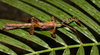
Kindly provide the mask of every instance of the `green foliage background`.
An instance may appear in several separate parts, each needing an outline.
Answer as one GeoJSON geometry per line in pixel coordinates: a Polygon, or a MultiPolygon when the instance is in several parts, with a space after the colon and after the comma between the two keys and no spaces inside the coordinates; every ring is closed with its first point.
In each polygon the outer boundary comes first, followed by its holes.
{"type": "MultiPolygon", "coordinates": [[[[17,8],[35,17],[44,22],[48,22],[51,21],[51,17],[50,15],[56,16],[55,17],[62,20],[63,19],[67,20],[69,18],[72,16],[76,17],[78,19],[84,24],[88,27],[90,28],[100,35],[100,25],[93,20],[94,19],[98,22],[100,23],[100,11],[99,11],[93,6],[91,4],[84,0],[70,0],[77,5],[91,16],[94,18],[92,19],[88,16],[82,12],[71,5],[61,0],[43,0],[45,1],[39,0],[0,0],[1,1],[17,8]],[[32,8],[31,4],[32,5],[34,6],[32,8]],[[31,5],[29,5],[30,3],[31,5]],[[47,14],[51,14],[49,15],[47,14]],[[38,8],[40,9],[37,9],[38,8]],[[61,9],[58,9],[59,8],[61,9]],[[44,11],[46,12],[43,12],[44,11]]],[[[43,40],[37,36],[35,35],[29,40],[33,42],[34,42],[39,45],[40,45],[45,48],[47,49],[44,50],[36,51],[26,44],[16,39],[1,33],[0,34],[0,42],[3,42],[25,50],[30,52],[32,53],[28,53],[24,55],[28,55],[37,54],[38,55],[42,53],[49,52],[51,53],[48,55],[56,55],[55,52],[55,51],[64,49],[63,55],[68,55],[72,54],[70,52],[70,48],[75,48],[79,47],[78,51],[77,51],[76,55],[85,55],[85,52],[84,47],[87,46],[92,46],[90,53],[90,55],[99,55],[99,51],[97,45],[100,45],[100,42],[96,40],[95,36],[90,32],[91,31],[87,29],[89,28],[83,28],[74,22],[70,24],[69,25],[71,26],[81,33],[86,37],[88,38],[93,42],[91,43],[82,43],[80,42],[75,34],[73,34],[74,32],[68,28],[67,27],[63,27],[56,29],[59,31],[63,33],[67,36],[74,40],[76,42],[80,44],[67,45],[65,41],[57,34],[56,33],[57,38],[57,42],[63,46],[59,47],[51,48],[48,43],[47,43],[43,40]]],[[[30,36],[30,34],[26,31],[22,29],[16,29],[12,30],[4,31],[15,35],[16,35],[23,38],[28,39],[30,36]]],[[[0,44],[0,51],[1,51],[8,54],[12,55],[16,55],[18,54],[13,51],[14,50],[7,48],[9,47],[2,45],[4,44],[0,44]]],[[[40,31],[36,31],[34,32],[48,37],[53,40],[56,41],[56,39],[52,37],[50,31],[46,31],[42,30],[40,31]]],[[[0,30],[2,30],[2,26],[5,26],[7,22],[8,23],[23,23],[21,22],[8,20],[0,19],[0,30]]],[[[100,1],[98,0],[91,0],[90,2],[94,3],[99,9],[100,7],[100,1]]],[[[59,21],[56,22],[59,23],[59,21]]],[[[22,27],[25,28],[27,27],[22,27]]]]}

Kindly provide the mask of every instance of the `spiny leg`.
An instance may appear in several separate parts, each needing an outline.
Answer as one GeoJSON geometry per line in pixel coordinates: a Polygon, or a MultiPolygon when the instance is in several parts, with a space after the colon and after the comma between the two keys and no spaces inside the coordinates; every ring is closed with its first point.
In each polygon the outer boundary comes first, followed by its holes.
{"type": "Polygon", "coordinates": [[[79,20],[73,16],[74,17],[72,17],[67,20],[62,20],[62,22],[66,23],[67,21],[74,20],[80,24],[82,28],[83,27],[84,28],[81,24],[79,20]]]}
{"type": "Polygon", "coordinates": [[[56,42],[57,42],[57,38],[55,34],[54,35],[56,28],[55,26],[54,29],[51,30],[51,33],[54,38],[56,38],[56,42]]]}
{"type": "Polygon", "coordinates": [[[77,33],[76,29],[75,29],[70,26],[64,24],[64,22],[61,23],[61,24],[75,31],[75,32],[78,37],[77,37],[79,40],[81,44],[83,44],[80,38],[79,37],[78,33],[77,33]]]}
{"type": "Polygon", "coordinates": [[[31,20],[31,24],[32,24],[30,28],[29,27],[29,32],[31,36],[26,40],[29,40],[34,34],[34,22],[33,21],[34,17],[32,17],[31,20]]]}
{"type": "Polygon", "coordinates": [[[56,29],[56,25],[55,24],[56,21],[53,15],[51,19],[53,20],[53,22],[52,20],[54,27],[51,31],[52,36],[55,38],[56,38],[56,42],[57,42],[57,38],[55,34],[54,34],[56,29]]]}

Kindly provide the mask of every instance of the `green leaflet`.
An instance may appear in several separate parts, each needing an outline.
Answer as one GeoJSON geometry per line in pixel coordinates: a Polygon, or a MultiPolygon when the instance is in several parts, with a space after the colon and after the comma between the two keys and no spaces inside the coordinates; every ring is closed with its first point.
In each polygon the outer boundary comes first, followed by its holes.
{"type": "Polygon", "coordinates": [[[100,22],[100,14],[99,16],[100,13],[96,8],[91,5],[86,1],[82,0],[81,1],[79,0],[76,1],[74,0],[71,1],[73,2],[79,6],[83,9],[93,17],[98,21],[100,22]],[[80,5],[81,4],[83,5],[80,5]]]}
{"type": "Polygon", "coordinates": [[[5,46],[1,44],[0,45],[0,51],[6,53],[10,55],[17,55],[14,51],[5,46]]]}
{"type": "Polygon", "coordinates": [[[71,17],[64,12],[60,10],[49,4],[42,1],[31,0],[27,1],[29,0],[21,0],[27,2],[33,5],[38,7],[43,10],[46,11],[51,14],[57,17],[58,18],[66,19],[68,16],[69,18],[71,17]]]}
{"type": "Polygon", "coordinates": [[[85,55],[85,52],[83,46],[80,46],[78,50],[76,55],[85,55]]]}
{"type": "Polygon", "coordinates": [[[71,31],[68,27],[68,30],[67,28],[65,29],[61,28],[58,29],[58,30],[65,34],[66,35],[67,35],[72,39],[76,41],[77,43],[81,43],[80,42],[77,37],[76,35],[78,34],[75,35],[69,32],[70,31],[71,31]],[[67,29],[67,32],[66,30],[66,29],[67,29]]]}
{"type": "Polygon", "coordinates": [[[98,6],[100,9],[100,2],[99,4],[100,0],[91,0],[91,2],[98,6]]]}
{"type": "Polygon", "coordinates": [[[57,38],[57,41],[55,37],[54,39],[51,35],[51,32],[49,31],[35,31],[36,33],[44,35],[52,39],[63,45],[68,45],[59,37],[61,36],[59,36],[56,34],[55,34],[57,38]],[[44,34],[44,33],[45,33],[46,34],[44,34]]]}
{"type": "Polygon", "coordinates": [[[95,45],[97,44],[94,44],[91,50],[90,55],[99,55],[99,51],[97,46],[95,45]]]}
{"type": "Polygon", "coordinates": [[[97,40],[96,39],[92,34],[87,28],[83,28],[78,25],[74,23],[74,26],[72,23],[71,25],[76,29],[82,33],[91,40],[96,43],[97,43],[97,40]],[[77,26],[77,27],[76,28],[76,26],[77,26]]]}
{"type": "Polygon", "coordinates": [[[70,51],[68,47],[67,49],[64,50],[63,55],[70,55],[70,51]]]}
{"type": "Polygon", "coordinates": [[[51,51],[49,55],[56,55],[55,52],[55,50],[51,51]]]}
{"type": "Polygon", "coordinates": [[[17,40],[5,35],[0,33],[0,41],[14,46],[21,48],[27,51],[34,52],[34,50],[30,48],[30,47],[23,43],[17,40]]]}

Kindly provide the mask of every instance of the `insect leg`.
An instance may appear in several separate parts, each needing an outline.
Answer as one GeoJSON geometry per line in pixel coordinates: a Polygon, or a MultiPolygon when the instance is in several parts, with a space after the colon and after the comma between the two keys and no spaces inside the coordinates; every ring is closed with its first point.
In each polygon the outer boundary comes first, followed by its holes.
{"type": "Polygon", "coordinates": [[[80,24],[81,26],[82,27],[83,27],[78,19],[73,16],[74,17],[72,17],[67,20],[62,20],[62,22],[66,23],[67,21],[74,20],[80,24]]]}
{"type": "Polygon", "coordinates": [[[31,24],[32,24],[30,28],[29,27],[29,32],[31,36],[26,40],[29,40],[34,34],[34,22],[33,21],[34,17],[32,17],[31,20],[31,24]]]}
{"type": "Polygon", "coordinates": [[[55,34],[54,35],[56,28],[56,22],[55,24],[56,21],[53,15],[51,19],[53,20],[53,23],[54,27],[51,31],[51,33],[54,38],[56,38],[56,42],[57,42],[57,38],[55,34]]]}
{"type": "Polygon", "coordinates": [[[61,24],[75,31],[75,32],[78,37],[77,37],[79,40],[81,44],[82,44],[82,43],[81,39],[80,39],[78,34],[76,30],[77,29],[75,29],[70,26],[66,25],[62,22],[61,24]]]}

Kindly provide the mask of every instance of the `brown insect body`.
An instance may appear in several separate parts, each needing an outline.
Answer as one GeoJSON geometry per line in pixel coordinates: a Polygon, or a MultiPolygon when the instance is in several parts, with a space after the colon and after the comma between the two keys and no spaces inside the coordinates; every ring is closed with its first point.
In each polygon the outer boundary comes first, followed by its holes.
{"type": "MultiPolygon", "coordinates": [[[[3,26],[3,29],[6,30],[14,29],[20,27],[27,26],[31,26],[29,29],[29,33],[31,34],[31,38],[34,34],[34,26],[36,26],[43,29],[48,29],[52,28],[51,31],[52,36],[56,38],[56,43],[57,41],[57,39],[55,34],[54,34],[57,26],[62,25],[63,25],[75,31],[77,30],[65,24],[63,24],[70,20],[75,20],[76,21],[82,26],[78,20],[79,19],[77,19],[74,17],[72,17],[67,20],[61,20],[63,21],[59,24],[56,24],[56,21],[53,15],[51,19],[53,20],[49,22],[41,22],[36,19],[37,18],[32,17],[31,19],[31,23],[27,23],[19,24],[13,24],[7,23],[5,24],[9,26],[3,26]]],[[[29,38],[28,39],[29,41],[29,38]]]]}
{"type": "Polygon", "coordinates": [[[62,24],[58,24],[51,22],[44,22],[46,23],[41,22],[39,23],[37,24],[39,25],[35,24],[37,25],[33,24],[36,26],[43,29],[49,29],[54,27],[55,26],[61,25],[62,24]]]}

